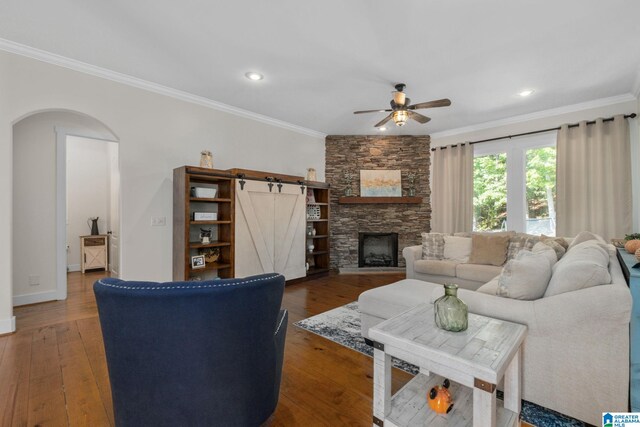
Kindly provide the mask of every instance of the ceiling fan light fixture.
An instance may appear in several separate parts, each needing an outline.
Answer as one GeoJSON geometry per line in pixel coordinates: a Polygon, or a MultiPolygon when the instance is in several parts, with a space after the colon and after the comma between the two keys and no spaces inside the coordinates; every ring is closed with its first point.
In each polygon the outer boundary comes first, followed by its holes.
{"type": "Polygon", "coordinates": [[[393,91],[393,96],[394,102],[398,105],[405,105],[406,98],[406,94],[404,92],[396,91],[394,93],[393,91]]]}
{"type": "Polygon", "coordinates": [[[245,73],[245,77],[249,79],[249,80],[256,81],[262,80],[264,77],[263,75],[257,72],[254,72],[253,71],[245,73]]]}
{"type": "Polygon", "coordinates": [[[400,127],[404,125],[407,121],[409,117],[408,111],[404,110],[398,110],[393,112],[393,116],[392,117],[395,124],[400,127]]]}

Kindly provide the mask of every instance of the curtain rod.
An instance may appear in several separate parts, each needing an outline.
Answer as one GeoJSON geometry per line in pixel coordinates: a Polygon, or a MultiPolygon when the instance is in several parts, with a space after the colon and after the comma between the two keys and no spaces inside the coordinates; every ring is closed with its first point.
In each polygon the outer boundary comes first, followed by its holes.
{"type": "MultiPolygon", "coordinates": [[[[454,146],[468,144],[472,145],[474,144],[493,141],[504,139],[510,139],[516,137],[525,136],[535,134],[542,133],[559,130],[561,129],[560,125],[559,127],[550,128],[546,129],[527,132],[517,134],[498,137],[474,141],[471,141],[460,144],[452,144],[447,146],[432,148],[431,151],[435,151],[437,148],[444,149],[450,146],[454,146]]],[[[636,113],[632,113],[624,115],[624,119],[632,118],[636,118],[636,113]]],[[[601,120],[605,122],[613,121],[615,117],[611,117],[601,120]]],[[[577,123],[568,125],[569,128],[578,127],[580,123],[577,123]]],[[[596,123],[596,120],[586,122],[587,125],[591,125],[596,123]]]]}

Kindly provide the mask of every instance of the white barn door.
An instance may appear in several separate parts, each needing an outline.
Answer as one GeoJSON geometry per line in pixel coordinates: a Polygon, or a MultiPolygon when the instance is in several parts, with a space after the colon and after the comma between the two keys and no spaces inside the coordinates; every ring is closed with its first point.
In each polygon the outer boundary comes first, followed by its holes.
{"type": "Polygon", "coordinates": [[[306,276],[305,261],[305,246],[306,206],[306,198],[298,185],[286,184],[282,188],[282,193],[275,193],[275,265],[274,270],[284,275],[287,280],[306,276]]]}
{"type": "Polygon", "coordinates": [[[235,256],[235,277],[244,277],[257,274],[276,272],[283,274],[287,280],[305,276],[305,196],[301,194],[299,186],[283,185],[281,193],[275,183],[270,191],[266,182],[254,181],[246,181],[242,190],[236,181],[236,191],[235,256]]]}

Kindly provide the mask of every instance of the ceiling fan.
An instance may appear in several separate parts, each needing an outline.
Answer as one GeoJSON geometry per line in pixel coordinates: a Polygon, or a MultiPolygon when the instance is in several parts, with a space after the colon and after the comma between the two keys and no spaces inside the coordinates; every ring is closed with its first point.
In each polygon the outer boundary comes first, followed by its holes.
{"type": "Polygon", "coordinates": [[[391,109],[366,110],[362,111],[355,111],[354,114],[370,113],[375,112],[390,112],[390,114],[378,123],[373,126],[377,128],[382,126],[392,119],[397,126],[403,126],[410,118],[417,121],[422,124],[426,123],[432,119],[414,111],[420,109],[451,106],[451,101],[448,99],[442,99],[410,105],[410,100],[404,92],[406,85],[401,83],[395,85],[396,92],[393,92],[393,99],[390,101],[391,109]]]}

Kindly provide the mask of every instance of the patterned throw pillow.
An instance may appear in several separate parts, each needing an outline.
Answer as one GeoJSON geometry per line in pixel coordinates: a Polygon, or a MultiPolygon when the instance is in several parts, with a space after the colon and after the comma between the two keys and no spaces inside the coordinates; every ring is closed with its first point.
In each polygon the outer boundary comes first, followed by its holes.
{"type": "Polygon", "coordinates": [[[540,237],[523,233],[518,233],[511,237],[509,243],[507,251],[507,261],[514,259],[519,252],[525,250],[531,251],[534,245],[540,241],[540,237]]]}
{"type": "Polygon", "coordinates": [[[429,260],[442,260],[444,256],[444,233],[422,233],[422,259],[429,260]]]}
{"type": "Polygon", "coordinates": [[[550,247],[556,252],[557,259],[559,260],[563,257],[566,252],[566,250],[563,245],[560,244],[557,240],[558,239],[543,239],[541,242],[550,247]]]}

